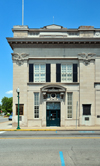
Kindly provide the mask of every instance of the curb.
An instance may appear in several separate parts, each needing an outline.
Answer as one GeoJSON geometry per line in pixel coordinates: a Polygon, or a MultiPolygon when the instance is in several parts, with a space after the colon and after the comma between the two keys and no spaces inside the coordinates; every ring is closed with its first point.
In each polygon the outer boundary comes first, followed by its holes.
{"type": "Polygon", "coordinates": [[[58,131],[55,129],[0,129],[0,131],[58,131]]]}
{"type": "Polygon", "coordinates": [[[100,129],[0,129],[0,131],[100,131],[100,129]]]}

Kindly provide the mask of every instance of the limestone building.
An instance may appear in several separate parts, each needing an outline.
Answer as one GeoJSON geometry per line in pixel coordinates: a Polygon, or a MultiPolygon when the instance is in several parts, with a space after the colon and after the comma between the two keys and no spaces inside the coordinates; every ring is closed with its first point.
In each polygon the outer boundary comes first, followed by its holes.
{"type": "Polygon", "coordinates": [[[85,125],[93,126],[94,125],[100,125],[100,29],[96,29],[91,26],[81,26],[77,29],[68,29],[54,24],[38,29],[29,29],[28,26],[14,26],[12,30],[13,32],[13,37],[7,39],[13,51],[12,55],[13,65],[13,126],[17,126],[17,114],[18,102],[16,90],[19,86],[20,90],[20,126],[36,127],[57,126],[75,126],[76,124],[80,126],[85,125]]]}

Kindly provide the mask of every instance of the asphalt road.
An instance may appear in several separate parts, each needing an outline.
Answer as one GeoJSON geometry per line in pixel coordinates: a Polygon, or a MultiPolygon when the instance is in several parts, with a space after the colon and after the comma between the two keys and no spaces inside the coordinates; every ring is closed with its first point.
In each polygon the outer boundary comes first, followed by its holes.
{"type": "Polygon", "coordinates": [[[0,116],[0,123],[8,121],[8,117],[6,118],[5,118],[2,116],[0,116]]]}
{"type": "Polygon", "coordinates": [[[3,166],[100,166],[100,132],[98,131],[70,131],[19,131],[12,131],[2,132],[1,130],[0,135],[0,165],[3,166]]]}

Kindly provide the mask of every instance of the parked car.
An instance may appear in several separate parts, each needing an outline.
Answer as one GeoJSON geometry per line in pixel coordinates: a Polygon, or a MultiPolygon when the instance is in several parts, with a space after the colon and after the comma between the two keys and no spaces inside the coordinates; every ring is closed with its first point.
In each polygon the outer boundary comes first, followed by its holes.
{"type": "Polygon", "coordinates": [[[11,114],[8,118],[8,120],[12,120],[13,113],[11,113],[11,114]]]}

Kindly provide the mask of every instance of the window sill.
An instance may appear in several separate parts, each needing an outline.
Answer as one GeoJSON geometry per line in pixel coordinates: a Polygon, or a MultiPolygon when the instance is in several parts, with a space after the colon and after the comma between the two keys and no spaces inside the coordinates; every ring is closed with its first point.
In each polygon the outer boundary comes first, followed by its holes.
{"type": "Polygon", "coordinates": [[[40,118],[33,118],[33,120],[40,120],[40,118]]]}
{"type": "Polygon", "coordinates": [[[70,84],[73,85],[78,85],[80,83],[78,82],[60,82],[61,84],[70,85],[70,84]]]}
{"type": "Polygon", "coordinates": [[[39,84],[37,85],[41,84],[40,85],[48,83],[46,82],[28,82],[27,85],[36,85],[39,84]]]}
{"type": "MultiPolygon", "coordinates": [[[[72,118],[66,118],[65,120],[69,121],[67,120],[73,120],[74,121],[75,120],[76,121],[75,117],[74,119],[72,118]]],[[[79,120],[79,118],[76,119],[79,120]]]]}
{"type": "Polygon", "coordinates": [[[39,118],[35,118],[31,119],[28,119],[28,121],[32,121],[37,120],[38,121],[42,119],[39,118]]]}
{"type": "Polygon", "coordinates": [[[79,82],[68,82],[70,83],[66,82],[54,82],[56,83],[52,82],[36,82],[38,83],[34,82],[28,82],[27,85],[38,85],[49,84],[53,84],[66,85],[79,85],[79,82]]]}

